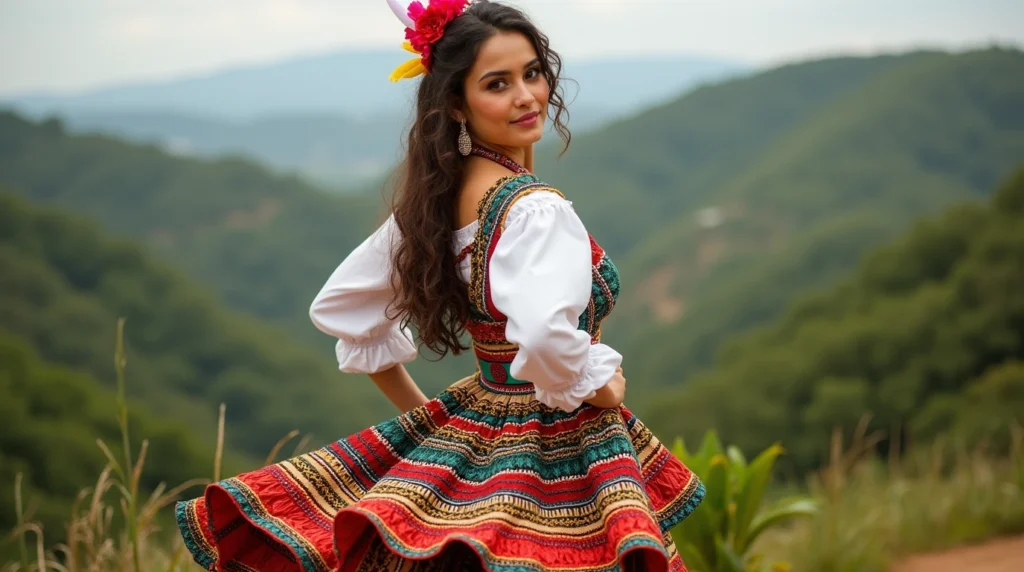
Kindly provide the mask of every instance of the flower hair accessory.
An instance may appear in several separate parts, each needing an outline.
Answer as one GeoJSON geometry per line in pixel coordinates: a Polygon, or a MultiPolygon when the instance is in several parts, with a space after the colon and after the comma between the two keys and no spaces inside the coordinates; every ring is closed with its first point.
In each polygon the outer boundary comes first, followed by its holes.
{"type": "Polygon", "coordinates": [[[391,73],[390,80],[396,82],[402,79],[410,79],[429,72],[431,65],[431,54],[434,44],[442,38],[447,24],[463,13],[470,0],[431,0],[425,8],[419,0],[412,2],[407,9],[403,9],[404,0],[387,0],[393,12],[406,26],[405,34],[406,40],[403,44],[404,49],[419,56],[400,65],[391,73]]]}

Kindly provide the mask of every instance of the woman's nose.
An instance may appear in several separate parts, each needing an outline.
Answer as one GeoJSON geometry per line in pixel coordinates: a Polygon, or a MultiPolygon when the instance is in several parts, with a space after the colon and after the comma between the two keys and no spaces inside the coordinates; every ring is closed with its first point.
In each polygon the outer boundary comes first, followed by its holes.
{"type": "Polygon", "coordinates": [[[515,104],[520,107],[525,106],[532,105],[536,99],[529,86],[523,83],[518,83],[518,90],[516,94],[515,104]]]}

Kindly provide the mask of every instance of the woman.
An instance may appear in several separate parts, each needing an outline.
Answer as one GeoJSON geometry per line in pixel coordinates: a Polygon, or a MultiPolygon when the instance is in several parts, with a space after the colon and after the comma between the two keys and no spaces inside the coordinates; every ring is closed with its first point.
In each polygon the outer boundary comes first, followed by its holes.
{"type": "Polygon", "coordinates": [[[393,80],[424,74],[418,90],[416,117],[408,138],[408,154],[391,217],[337,268],[311,306],[315,326],[336,337],[340,370],[368,374],[403,415],[305,455],[210,486],[204,497],[177,505],[179,527],[196,561],[210,569],[239,570],[684,570],[668,531],[695,508],[705,493],[698,480],[622,404],[625,386],[619,353],[600,342],[600,326],[618,295],[618,273],[561,194],[531,174],[532,145],[540,139],[551,109],[555,128],[569,144],[558,88],[560,61],[546,39],[520,11],[495,3],[436,0],[429,6],[395,10],[407,25],[407,47],[419,56],[395,71],[393,80]],[[480,370],[428,401],[402,366],[418,354],[409,326],[416,326],[421,344],[439,354],[461,352],[460,334],[468,330],[480,370]]]}

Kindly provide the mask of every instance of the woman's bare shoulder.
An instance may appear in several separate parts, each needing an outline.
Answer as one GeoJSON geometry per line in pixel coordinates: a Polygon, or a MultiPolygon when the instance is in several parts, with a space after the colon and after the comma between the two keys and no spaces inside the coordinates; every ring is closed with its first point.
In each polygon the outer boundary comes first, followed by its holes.
{"type": "Polygon", "coordinates": [[[481,202],[493,188],[503,181],[511,177],[508,171],[503,169],[474,169],[467,172],[461,185],[458,200],[458,222],[460,227],[467,225],[478,218],[478,209],[481,202]]]}

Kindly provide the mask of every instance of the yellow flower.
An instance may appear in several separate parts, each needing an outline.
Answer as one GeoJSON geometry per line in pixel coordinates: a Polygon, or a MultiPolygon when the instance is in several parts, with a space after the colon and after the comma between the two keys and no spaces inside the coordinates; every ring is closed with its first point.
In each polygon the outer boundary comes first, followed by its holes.
{"type": "Polygon", "coordinates": [[[405,41],[402,46],[406,51],[417,54],[417,57],[410,59],[397,67],[390,76],[390,81],[395,82],[405,79],[410,79],[425,73],[426,69],[422,62],[422,55],[418,51],[414,49],[409,41],[405,41]]]}

